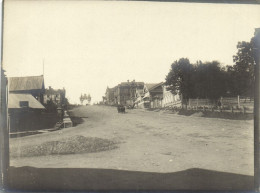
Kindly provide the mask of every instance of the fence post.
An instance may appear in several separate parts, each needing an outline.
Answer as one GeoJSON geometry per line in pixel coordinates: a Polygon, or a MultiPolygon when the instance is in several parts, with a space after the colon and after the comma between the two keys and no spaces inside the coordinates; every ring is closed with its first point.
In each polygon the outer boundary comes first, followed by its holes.
{"type": "Polygon", "coordinates": [[[246,109],[244,105],[243,107],[243,114],[247,113],[246,112],[246,109]]]}
{"type": "Polygon", "coordinates": [[[233,105],[231,108],[231,112],[233,113],[233,105]]]}
{"type": "Polygon", "coordinates": [[[240,108],[240,98],[238,94],[238,100],[237,98],[238,102],[238,108],[240,108]]]}

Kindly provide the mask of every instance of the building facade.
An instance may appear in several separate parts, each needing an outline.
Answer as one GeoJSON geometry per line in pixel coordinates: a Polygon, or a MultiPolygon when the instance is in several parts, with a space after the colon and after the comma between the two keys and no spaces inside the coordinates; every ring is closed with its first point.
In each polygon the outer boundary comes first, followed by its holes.
{"type": "Polygon", "coordinates": [[[116,96],[118,104],[129,106],[133,106],[135,105],[134,101],[135,103],[136,94],[136,90],[141,89],[143,89],[144,85],[144,83],[142,82],[135,82],[135,80],[131,81],[130,83],[129,79],[127,82],[123,82],[118,85],[117,87],[116,96]]]}
{"type": "Polygon", "coordinates": [[[165,107],[181,107],[182,103],[181,98],[181,96],[177,94],[177,95],[172,94],[170,90],[169,92],[167,89],[167,86],[164,85],[163,88],[163,95],[162,106],[165,107]]]}
{"type": "Polygon", "coordinates": [[[147,83],[144,85],[143,92],[143,96],[141,101],[138,105],[139,107],[144,108],[160,108],[162,107],[163,93],[163,82],[159,83],[147,83]]]}
{"type": "Polygon", "coordinates": [[[41,76],[36,76],[18,77],[10,77],[8,78],[9,86],[9,91],[10,93],[23,94],[30,94],[35,98],[42,104],[44,103],[44,94],[45,90],[44,79],[43,75],[41,76]]]}
{"type": "Polygon", "coordinates": [[[135,80],[132,81],[122,82],[116,86],[112,88],[109,88],[107,87],[105,95],[105,98],[106,104],[111,105],[119,105],[119,104],[127,106],[133,106],[135,105],[136,95],[136,90],[143,90],[144,84],[143,82],[135,82],[135,80]]]}

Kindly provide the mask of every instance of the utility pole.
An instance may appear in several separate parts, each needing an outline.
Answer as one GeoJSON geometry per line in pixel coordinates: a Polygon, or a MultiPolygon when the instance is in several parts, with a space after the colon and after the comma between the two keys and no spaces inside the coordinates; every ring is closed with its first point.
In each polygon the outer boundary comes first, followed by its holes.
{"type": "Polygon", "coordinates": [[[44,57],[43,59],[43,77],[44,75],[44,57]]]}
{"type": "Polygon", "coordinates": [[[259,182],[260,178],[259,171],[259,160],[259,134],[259,103],[260,99],[259,98],[260,94],[259,89],[259,65],[260,45],[260,28],[256,28],[253,40],[253,51],[255,63],[256,63],[254,71],[255,77],[254,87],[255,91],[254,96],[254,185],[255,191],[259,192],[259,182]]]}

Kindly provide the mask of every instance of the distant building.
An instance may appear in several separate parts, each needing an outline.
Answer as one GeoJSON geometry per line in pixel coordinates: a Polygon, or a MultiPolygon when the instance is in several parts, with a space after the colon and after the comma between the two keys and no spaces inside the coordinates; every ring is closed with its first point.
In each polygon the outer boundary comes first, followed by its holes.
{"type": "Polygon", "coordinates": [[[128,105],[132,106],[135,104],[136,96],[136,91],[139,90],[143,90],[144,84],[143,82],[135,82],[135,80],[132,81],[122,82],[116,86],[112,88],[107,87],[105,95],[105,98],[106,104],[111,105],[115,105],[119,104],[124,105],[128,105]]]}
{"type": "Polygon", "coordinates": [[[116,95],[117,90],[117,86],[112,88],[107,87],[105,95],[105,104],[109,105],[113,105],[117,104],[117,93],[116,95]]]}
{"type": "Polygon", "coordinates": [[[45,90],[44,81],[44,77],[42,76],[28,76],[26,77],[9,77],[8,79],[9,87],[9,91],[10,93],[23,94],[30,94],[40,102],[43,104],[43,97],[45,90]]]}
{"type": "Polygon", "coordinates": [[[115,97],[118,104],[125,105],[134,105],[135,100],[136,96],[136,90],[138,90],[143,89],[144,85],[144,82],[135,82],[135,80],[134,80],[130,82],[129,81],[120,83],[117,87],[116,91],[116,95],[115,97]]]}
{"type": "Polygon", "coordinates": [[[143,108],[143,104],[144,90],[143,88],[141,89],[136,88],[135,97],[135,108],[143,108]]]}
{"type": "Polygon", "coordinates": [[[66,91],[63,87],[63,89],[54,89],[50,86],[48,87],[50,88],[45,90],[44,99],[43,103],[46,104],[49,102],[47,101],[51,101],[58,107],[63,107],[65,104],[65,99],[66,91]]]}

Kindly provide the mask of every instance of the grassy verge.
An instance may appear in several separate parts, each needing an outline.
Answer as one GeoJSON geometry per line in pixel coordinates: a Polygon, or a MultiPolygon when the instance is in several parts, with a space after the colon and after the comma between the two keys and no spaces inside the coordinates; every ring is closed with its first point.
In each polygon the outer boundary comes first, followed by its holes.
{"type": "Polygon", "coordinates": [[[205,111],[193,110],[179,109],[181,110],[177,110],[177,112],[179,115],[192,116],[206,117],[211,118],[221,118],[225,119],[240,120],[252,120],[254,118],[254,114],[252,113],[245,113],[235,112],[233,113],[229,112],[209,111],[205,111]]]}

